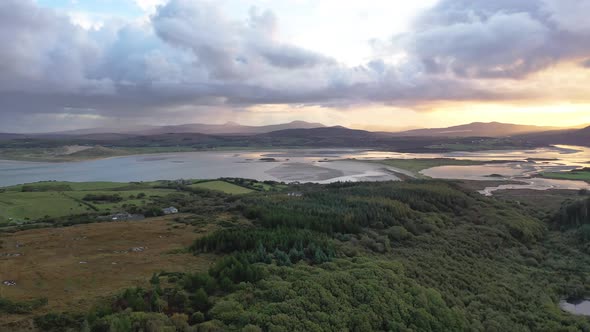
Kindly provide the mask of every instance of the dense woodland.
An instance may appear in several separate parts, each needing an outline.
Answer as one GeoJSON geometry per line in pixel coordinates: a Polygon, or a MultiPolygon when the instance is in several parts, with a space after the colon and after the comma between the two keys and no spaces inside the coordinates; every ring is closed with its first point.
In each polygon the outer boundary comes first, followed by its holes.
{"type": "Polygon", "coordinates": [[[565,202],[560,210],[540,214],[534,205],[482,196],[464,190],[454,183],[438,181],[418,181],[399,183],[303,185],[288,188],[303,193],[299,198],[280,192],[263,192],[234,197],[218,194],[205,198],[199,193],[166,198],[182,209],[206,217],[209,211],[225,211],[251,222],[231,224],[195,241],[188,250],[196,255],[206,252],[220,254],[217,262],[207,273],[187,274],[164,271],[154,273],[147,288],[129,289],[89,313],[56,313],[38,317],[35,324],[44,331],[82,330],[89,331],[388,331],[590,331],[590,319],[563,312],[558,306],[559,300],[582,298],[590,295],[590,256],[588,252],[589,199],[582,194],[565,202]]]}

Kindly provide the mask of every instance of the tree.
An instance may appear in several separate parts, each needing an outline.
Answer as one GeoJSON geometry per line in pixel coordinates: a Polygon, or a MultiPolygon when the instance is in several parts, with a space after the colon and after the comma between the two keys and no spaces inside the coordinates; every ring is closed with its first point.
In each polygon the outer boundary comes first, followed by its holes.
{"type": "Polygon", "coordinates": [[[207,294],[203,288],[199,288],[190,298],[191,303],[191,307],[200,311],[206,311],[209,309],[210,305],[209,299],[207,294]]]}

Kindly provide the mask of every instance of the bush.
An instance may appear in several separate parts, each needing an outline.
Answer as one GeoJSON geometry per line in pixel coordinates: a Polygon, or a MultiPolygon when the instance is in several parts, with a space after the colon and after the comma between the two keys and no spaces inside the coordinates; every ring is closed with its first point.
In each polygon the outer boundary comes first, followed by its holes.
{"type": "Polygon", "coordinates": [[[65,331],[69,329],[72,329],[77,331],[80,330],[85,320],[83,315],[66,313],[56,314],[58,313],[51,313],[46,315],[37,317],[34,320],[35,326],[41,330],[41,331],[52,332],[52,331],[59,332],[65,331]]]}
{"type": "Polygon", "coordinates": [[[26,314],[30,313],[34,310],[41,307],[46,305],[49,301],[45,298],[42,298],[26,302],[14,302],[10,300],[4,298],[0,298],[0,312],[11,314],[26,314]]]}
{"type": "Polygon", "coordinates": [[[578,240],[582,243],[586,243],[590,242],[590,224],[587,224],[582,226],[577,230],[577,234],[578,240]]]}
{"type": "Polygon", "coordinates": [[[123,201],[123,197],[122,197],[118,194],[111,194],[113,195],[105,194],[88,194],[83,197],[83,201],[100,202],[117,203],[123,201]]]}
{"type": "Polygon", "coordinates": [[[205,317],[203,313],[199,311],[196,312],[191,315],[190,323],[192,324],[192,325],[201,323],[205,321],[205,317]]]}
{"type": "Polygon", "coordinates": [[[402,241],[407,239],[411,237],[411,233],[407,231],[404,227],[400,226],[393,226],[387,230],[387,234],[389,238],[393,241],[402,241]]]}

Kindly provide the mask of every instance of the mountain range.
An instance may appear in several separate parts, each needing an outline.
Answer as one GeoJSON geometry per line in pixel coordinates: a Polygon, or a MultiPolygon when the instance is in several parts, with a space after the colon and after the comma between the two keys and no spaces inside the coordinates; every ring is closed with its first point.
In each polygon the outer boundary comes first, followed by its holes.
{"type": "Polygon", "coordinates": [[[532,145],[563,144],[590,146],[590,127],[581,129],[565,129],[561,128],[511,124],[495,122],[477,122],[452,127],[419,129],[399,132],[376,132],[346,128],[341,126],[328,127],[320,123],[313,123],[302,121],[294,121],[289,123],[261,126],[247,126],[232,122],[221,124],[190,124],[167,126],[137,126],[129,128],[96,128],[40,134],[20,134],[0,133],[0,140],[11,140],[27,138],[57,140],[73,143],[87,141],[133,142],[137,145],[143,141],[158,142],[175,142],[179,140],[183,142],[210,142],[213,146],[223,142],[230,145],[237,140],[244,144],[261,143],[271,145],[283,145],[287,142],[302,146],[343,146],[347,145],[362,146],[376,145],[381,146],[403,141],[405,147],[409,144],[418,146],[428,140],[435,142],[453,140],[465,140],[473,137],[488,138],[504,138],[532,145]]]}
{"type": "MultiPolygon", "coordinates": [[[[345,128],[340,126],[328,127],[320,123],[313,123],[302,121],[294,121],[288,123],[260,126],[251,126],[243,125],[233,122],[228,122],[224,124],[204,124],[198,123],[190,124],[159,126],[138,126],[122,128],[94,128],[59,132],[49,133],[44,135],[79,135],[102,134],[151,135],[195,133],[211,135],[253,135],[269,133],[277,131],[299,129],[330,128],[345,128]]],[[[495,122],[475,122],[469,124],[440,128],[427,128],[396,132],[378,132],[384,135],[424,137],[503,137],[541,132],[556,131],[564,128],[511,124],[495,122]]]]}

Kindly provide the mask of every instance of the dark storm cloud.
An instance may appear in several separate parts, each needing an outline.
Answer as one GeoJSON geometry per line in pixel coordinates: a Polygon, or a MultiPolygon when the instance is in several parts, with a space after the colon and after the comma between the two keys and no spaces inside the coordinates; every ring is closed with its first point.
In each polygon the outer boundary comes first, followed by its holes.
{"type": "Polygon", "coordinates": [[[357,105],[365,103],[412,104],[445,100],[489,100],[526,98],[527,94],[488,88],[480,79],[503,77],[518,78],[561,61],[582,61],[590,56],[590,25],[583,16],[590,11],[590,1],[562,0],[444,0],[420,16],[411,32],[394,38],[393,46],[406,52],[409,58],[395,66],[379,58],[358,67],[347,67],[328,57],[281,40],[278,19],[272,12],[252,9],[246,21],[236,21],[228,18],[211,2],[191,0],[172,0],[157,10],[146,25],[119,21],[107,22],[100,30],[87,30],[71,23],[69,18],[52,10],[40,7],[32,0],[1,0],[0,5],[0,105],[0,131],[9,131],[12,123],[25,123],[33,115],[49,119],[53,113],[58,120],[66,117],[115,119],[145,117],[167,119],[176,108],[191,107],[201,110],[222,105],[238,108],[259,104],[284,104],[357,105]]]}
{"type": "Polygon", "coordinates": [[[418,18],[412,32],[394,37],[394,44],[408,51],[412,57],[420,60],[430,73],[451,73],[461,77],[504,78],[519,78],[540,70],[559,62],[580,58],[590,54],[590,25],[584,17],[590,10],[590,1],[580,0],[443,0],[433,8],[425,12],[418,18]]]}

